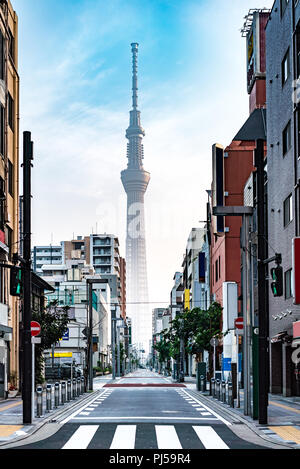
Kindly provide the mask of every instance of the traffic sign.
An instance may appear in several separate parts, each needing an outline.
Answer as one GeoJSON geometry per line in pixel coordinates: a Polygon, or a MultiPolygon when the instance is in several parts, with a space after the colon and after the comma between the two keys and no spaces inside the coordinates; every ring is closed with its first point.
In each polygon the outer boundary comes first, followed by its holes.
{"type": "Polygon", "coordinates": [[[235,319],[235,328],[241,330],[244,328],[244,322],[242,317],[240,318],[235,319]]]}
{"type": "Polygon", "coordinates": [[[39,335],[41,331],[41,327],[39,323],[35,321],[31,321],[31,336],[34,337],[39,335]]]}
{"type": "Polygon", "coordinates": [[[217,338],[212,338],[210,341],[210,345],[213,346],[218,346],[219,342],[217,338]]]}

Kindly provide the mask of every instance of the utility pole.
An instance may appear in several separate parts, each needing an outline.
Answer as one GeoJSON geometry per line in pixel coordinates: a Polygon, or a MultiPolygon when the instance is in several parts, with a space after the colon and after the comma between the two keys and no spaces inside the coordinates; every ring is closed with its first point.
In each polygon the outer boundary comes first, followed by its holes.
{"type": "Polygon", "coordinates": [[[266,306],[266,296],[267,292],[266,285],[266,266],[265,262],[266,257],[265,238],[265,191],[264,187],[265,183],[264,178],[264,140],[260,139],[256,141],[255,160],[255,164],[257,176],[257,213],[258,257],[258,315],[259,331],[258,331],[259,381],[258,385],[259,391],[259,403],[258,408],[259,424],[268,424],[268,402],[269,380],[268,347],[268,341],[269,323],[268,312],[266,306]]]}
{"type": "Polygon", "coordinates": [[[23,424],[32,424],[32,356],[31,333],[31,321],[32,317],[31,310],[31,225],[31,171],[33,156],[33,143],[31,140],[31,133],[27,131],[23,133],[23,224],[23,255],[24,263],[23,276],[24,280],[23,283],[24,287],[23,292],[23,372],[22,387],[23,409],[23,424]]]}
{"type": "Polygon", "coordinates": [[[89,309],[88,328],[88,361],[89,365],[88,370],[88,381],[89,385],[88,389],[93,391],[93,314],[92,293],[92,283],[88,282],[89,309]]]}

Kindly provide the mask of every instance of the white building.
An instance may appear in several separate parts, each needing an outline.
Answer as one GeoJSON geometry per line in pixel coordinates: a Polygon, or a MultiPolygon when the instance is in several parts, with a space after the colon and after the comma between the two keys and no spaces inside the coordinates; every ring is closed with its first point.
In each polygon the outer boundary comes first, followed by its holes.
{"type": "MultiPolygon", "coordinates": [[[[88,324],[88,307],[87,294],[88,296],[86,277],[92,278],[94,271],[92,267],[85,264],[85,261],[79,260],[68,260],[65,265],[47,265],[43,266],[43,277],[51,284],[55,287],[55,293],[47,295],[48,300],[52,301],[56,300],[58,307],[69,306],[69,315],[70,321],[68,325],[68,330],[60,342],[56,344],[54,357],[59,363],[72,362],[80,365],[84,368],[86,361],[86,338],[83,332],[86,328],[88,324]]],[[[93,366],[98,366],[99,362],[103,365],[107,366],[111,361],[111,352],[110,348],[111,340],[111,305],[110,288],[108,282],[104,284],[94,284],[93,289],[93,362],[93,366]]],[[[93,276],[99,280],[100,276],[93,276]]]]}

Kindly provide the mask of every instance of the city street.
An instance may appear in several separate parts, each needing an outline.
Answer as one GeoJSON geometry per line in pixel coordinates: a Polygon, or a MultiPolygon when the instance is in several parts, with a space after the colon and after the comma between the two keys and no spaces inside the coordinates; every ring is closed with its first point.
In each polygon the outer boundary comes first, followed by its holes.
{"type": "Polygon", "coordinates": [[[146,449],[174,450],[183,449],[253,449],[264,448],[265,442],[257,437],[251,430],[243,428],[240,433],[235,426],[218,414],[211,408],[201,402],[201,396],[196,398],[191,394],[186,386],[172,383],[170,379],[146,370],[139,370],[115,381],[105,384],[103,388],[95,392],[93,398],[87,403],[83,402],[80,408],[54,423],[50,423],[41,430],[22,442],[6,446],[23,449],[109,449],[113,450],[146,449]]]}

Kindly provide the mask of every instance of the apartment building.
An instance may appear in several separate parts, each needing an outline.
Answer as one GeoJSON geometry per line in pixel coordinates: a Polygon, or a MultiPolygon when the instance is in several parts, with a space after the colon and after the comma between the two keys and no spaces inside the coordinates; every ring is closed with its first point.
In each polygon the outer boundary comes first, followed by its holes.
{"type": "Polygon", "coordinates": [[[58,246],[49,245],[47,246],[35,246],[32,250],[32,268],[36,274],[41,275],[43,271],[42,267],[45,265],[60,264],[64,263],[64,254],[63,250],[62,245],[58,246]]]}

